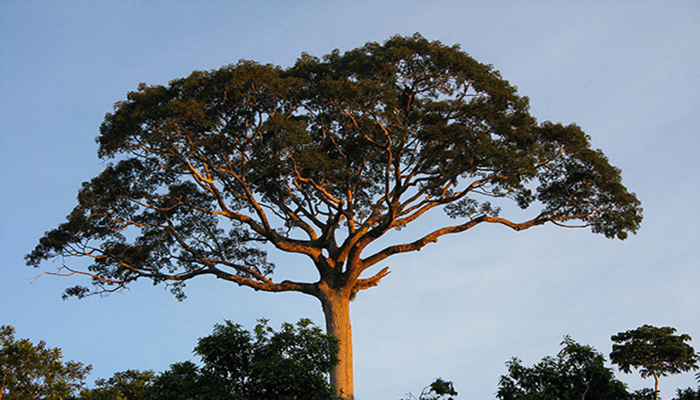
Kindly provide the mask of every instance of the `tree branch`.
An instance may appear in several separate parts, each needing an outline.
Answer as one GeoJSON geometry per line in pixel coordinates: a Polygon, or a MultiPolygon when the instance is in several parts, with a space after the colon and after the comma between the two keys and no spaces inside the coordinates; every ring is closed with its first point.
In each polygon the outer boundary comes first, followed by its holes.
{"type": "Polygon", "coordinates": [[[549,220],[536,218],[522,223],[515,223],[506,219],[488,216],[484,215],[473,219],[464,224],[441,228],[434,231],[413,242],[404,244],[390,246],[368,257],[363,260],[363,270],[370,267],[394,254],[415,251],[419,251],[429,243],[435,243],[442,236],[450,234],[463,232],[477,225],[485,222],[502,224],[511,228],[517,231],[523,230],[534,226],[543,224],[549,220]]]}

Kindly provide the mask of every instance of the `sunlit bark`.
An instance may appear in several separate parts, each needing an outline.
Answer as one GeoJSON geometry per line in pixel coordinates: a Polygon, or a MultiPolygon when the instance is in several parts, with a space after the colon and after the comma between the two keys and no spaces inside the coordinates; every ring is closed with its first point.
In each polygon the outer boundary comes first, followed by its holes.
{"type": "Polygon", "coordinates": [[[336,290],[321,284],[319,298],[321,302],[325,317],[327,333],[336,337],[339,341],[338,364],[331,373],[331,383],[336,389],[340,398],[345,399],[352,399],[354,395],[354,381],[352,331],[350,317],[350,293],[345,289],[336,290]]]}

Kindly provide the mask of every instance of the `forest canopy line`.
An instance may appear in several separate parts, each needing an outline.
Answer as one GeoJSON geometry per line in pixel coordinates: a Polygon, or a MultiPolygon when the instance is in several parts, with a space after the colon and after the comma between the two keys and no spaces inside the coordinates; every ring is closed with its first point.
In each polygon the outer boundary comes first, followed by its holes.
{"type": "MultiPolygon", "coordinates": [[[[200,362],[186,361],[176,362],[163,372],[131,369],[114,373],[111,378],[97,378],[93,388],[87,388],[84,381],[92,366],[73,361],[63,362],[61,348],[48,349],[42,340],[36,346],[27,339],[14,340],[14,327],[0,326],[0,399],[10,400],[63,398],[78,400],[265,400],[269,399],[300,400],[337,400],[327,378],[336,361],[337,340],[325,334],[309,320],[303,319],[294,324],[284,323],[277,332],[263,318],[251,332],[230,321],[215,325],[212,333],[199,339],[193,352],[200,362]]],[[[586,400],[653,400],[659,397],[658,387],[632,391],[615,377],[613,368],[606,366],[606,357],[591,346],[581,344],[565,335],[558,355],[545,357],[531,367],[525,366],[519,358],[513,358],[505,363],[507,374],[500,376],[495,398],[499,400],[581,399],[586,400]]],[[[454,400],[458,394],[452,382],[438,378],[417,396],[408,394],[405,400],[454,400]]],[[[692,358],[694,365],[686,370],[697,370],[700,357],[691,346],[681,355],[666,351],[670,342],[656,341],[647,347],[663,354],[666,361],[683,362],[692,358]]],[[[674,400],[696,400],[700,398],[700,387],[688,389],[677,388],[674,400]]],[[[657,328],[646,325],[635,331],[654,329],[663,336],[682,339],[690,335],[672,335],[676,328],[668,327],[657,328]]]]}
{"type": "Polygon", "coordinates": [[[98,139],[100,158],[112,161],[101,174],[81,187],[77,206],[62,225],[46,234],[26,261],[34,266],[54,257],[76,257],[89,260],[86,267],[68,262],[59,274],[90,276],[93,287],[79,285],[67,289],[65,295],[80,296],[118,291],[141,277],[169,286],[180,299],[186,280],[208,274],[243,286],[270,292],[297,291],[320,299],[329,333],[340,339],[339,364],[333,374],[334,385],[348,397],[352,395],[352,345],[348,302],[360,291],[377,285],[389,269],[371,269],[392,255],[420,250],[445,235],[464,232],[482,224],[498,224],[519,231],[549,223],[565,227],[586,227],[609,238],[624,239],[639,228],[643,216],[639,200],[623,186],[620,173],[599,150],[592,149],[587,135],[578,126],[539,122],[529,113],[528,101],[492,67],[477,62],[458,48],[416,36],[393,37],[381,44],[374,42],[344,53],[335,51],[319,59],[304,53],[289,69],[245,60],[213,71],[197,71],[166,86],[141,85],[105,117],[98,139]],[[306,255],[318,274],[318,282],[275,280],[266,251],[270,249],[306,255]],[[391,231],[399,229],[441,208],[454,222],[369,252],[367,247],[391,231]],[[501,216],[500,202],[509,201],[526,211],[514,217],[501,216]]]}

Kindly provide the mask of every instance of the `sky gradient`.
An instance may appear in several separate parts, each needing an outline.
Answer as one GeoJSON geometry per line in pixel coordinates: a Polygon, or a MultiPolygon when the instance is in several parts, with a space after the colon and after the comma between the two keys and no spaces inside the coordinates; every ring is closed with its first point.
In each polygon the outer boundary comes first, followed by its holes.
{"type": "MultiPolygon", "coordinates": [[[[92,380],[127,369],[166,370],[171,363],[190,359],[197,339],[210,333],[213,325],[228,319],[252,329],[258,318],[269,318],[273,326],[303,318],[324,322],[317,300],[298,294],[265,294],[206,277],[190,282],[185,302],[179,302],[167,291],[146,282],[135,284],[126,292],[101,298],[61,301],[62,289],[84,281],[78,278],[34,277],[59,265],[46,264],[41,271],[24,266],[23,259],[44,232],[61,223],[74,206],[80,185],[103,170],[94,139],[105,114],[141,82],[160,85],[196,70],[210,70],[244,59],[289,67],[304,51],[316,56],[416,32],[449,45],[458,44],[478,61],[492,65],[531,101],[531,112],[539,120],[579,124],[622,172],[624,184],[641,199],[645,218],[638,234],[623,242],[590,233],[547,226],[516,233],[502,227],[479,227],[464,234],[447,237],[417,253],[390,258],[384,263],[394,271],[377,287],[360,293],[351,305],[354,333],[356,398],[395,400],[410,391],[416,394],[438,376],[454,382],[461,399],[492,400],[507,360],[516,355],[529,365],[557,352],[564,335],[595,347],[608,357],[611,335],[646,324],[672,326],[696,339],[692,344],[700,349],[700,191],[700,1],[430,1],[269,1],[265,2],[225,1],[68,1],[0,0],[0,323],[16,326],[16,336],[63,348],[65,357],[94,365],[92,380]]],[[[314,270],[303,258],[271,253],[280,274],[309,274],[314,270]]],[[[669,399],[676,387],[697,386],[691,373],[661,380],[662,395],[669,399]]],[[[402,241],[416,236],[422,226],[439,223],[439,216],[398,232],[402,241]]],[[[633,389],[652,386],[637,375],[617,375],[633,389]]]]}

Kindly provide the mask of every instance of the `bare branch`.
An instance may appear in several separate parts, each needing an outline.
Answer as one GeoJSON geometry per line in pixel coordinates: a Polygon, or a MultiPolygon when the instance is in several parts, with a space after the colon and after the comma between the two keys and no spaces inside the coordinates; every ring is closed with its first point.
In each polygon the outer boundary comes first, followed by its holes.
{"type": "Polygon", "coordinates": [[[352,297],[353,299],[357,292],[367,289],[371,287],[377,286],[383,278],[387,276],[391,272],[389,267],[385,267],[370,278],[362,279],[357,279],[352,289],[351,299],[352,297]]]}
{"type": "Polygon", "coordinates": [[[463,232],[472,228],[477,225],[485,222],[502,224],[511,228],[517,231],[523,230],[534,226],[543,224],[549,220],[536,218],[522,223],[515,223],[506,219],[482,215],[463,224],[441,228],[434,231],[413,242],[404,244],[389,246],[368,257],[363,260],[363,268],[368,268],[385,259],[394,254],[415,251],[419,251],[425,246],[430,243],[435,243],[442,236],[450,234],[463,232]]]}

